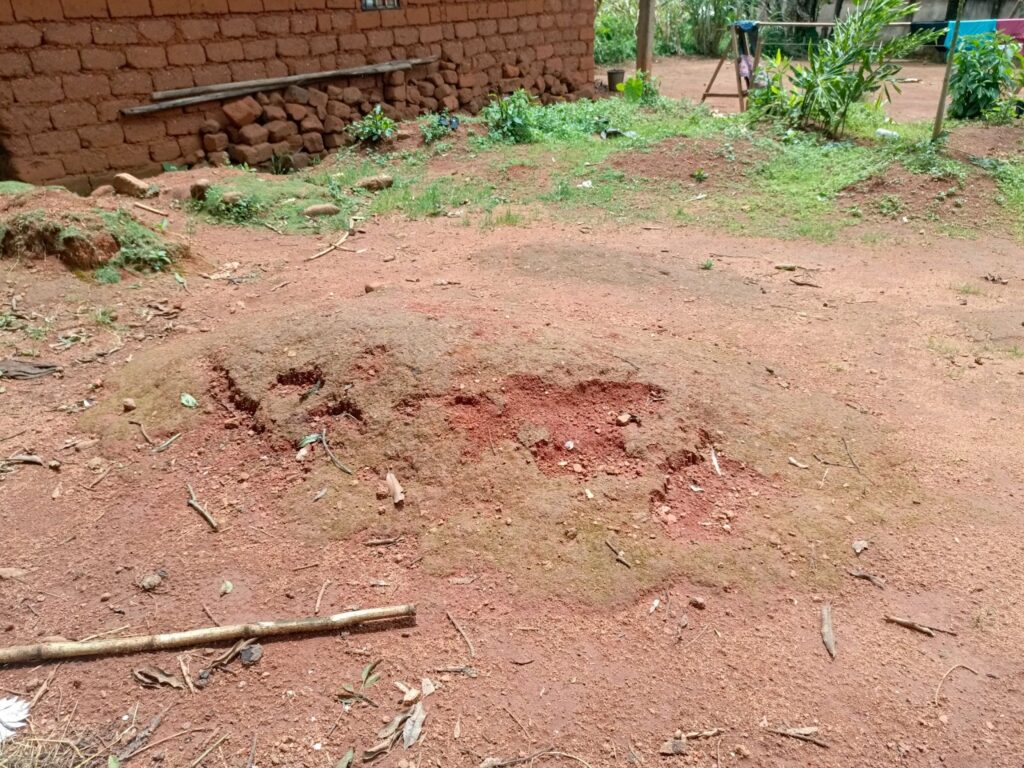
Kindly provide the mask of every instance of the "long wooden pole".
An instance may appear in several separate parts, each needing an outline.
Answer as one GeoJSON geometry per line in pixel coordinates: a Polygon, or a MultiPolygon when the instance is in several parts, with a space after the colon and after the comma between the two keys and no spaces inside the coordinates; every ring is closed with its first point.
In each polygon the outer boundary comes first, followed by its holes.
{"type": "Polygon", "coordinates": [[[163,634],[100,639],[90,641],[44,643],[0,649],[0,664],[29,663],[95,656],[178,649],[241,639],[329,632],[368,622],[416,616],[416,605],[397,605],[351,611],[323,617],[262,621],[252,623],[203,628],[163,634]]]}
{"type": "Polygon", "coordinates": [[[949,86],[962,17],[965,5],[965,0],[959,0],[956,16],[949,49],[947,55],[946,67],[941,89],[932,136],[933,143],[939,138],[942,132],[949,86]]]}
{"type": "Polygon", "coordinates": [[[638,71],[650,73],[653,65],[654,32],[655,28],[655,0],[640,0],[637,27],[637,56],[636,67],[638,71]]]}

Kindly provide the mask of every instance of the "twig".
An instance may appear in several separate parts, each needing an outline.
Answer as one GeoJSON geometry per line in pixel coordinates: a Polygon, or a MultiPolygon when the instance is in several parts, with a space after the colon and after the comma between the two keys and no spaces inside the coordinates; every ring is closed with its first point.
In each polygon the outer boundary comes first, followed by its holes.
{"type": "Polygon", "coordinates": [[[228,734],[224,734],[208,748],[195,760],[190,764],[189,768],[195,768],[202,763],[205,758],[225,741],[229,738],[228,734]]]}
{"type": "Polygon", "coordinates": [[[514,713],[507,707],[503,706],[504,711],[508,714],[513,721],[519,726],[529,741],[533,741],[532,737],[528,730],[514,713]]]}
{"type": "Polygon", "coordinates": [[[60,664],[51,671],[51,672],[36,691],[29,705],[29,710],[35,709],[34,708],[46,693],[52,681],[60,667],[60,664]]]}
{"type": "Polygon", "coordinates": [[[284,235],[283,231],[269,223],[264,221],[263,226],[276,233],[280,235],[284,235]]]}
{"type": "Polygon", "coordinates": [[[884,589],[885,585],[884,581],[873,575],[864,571],[858,570],[848,570],[848,574],[854,578],[861,579],[868,581],[873,585],[880,589],[884,589]]]}
{"type": "Polygon", "coordinates": [[[182,433],[177,433],[165,441],[152,449],[152,453],[156,454],[164,452],[174,444],[182,435],[182,433]]]}
{"type": "Polygon", "coordinates": [[[631,564],[626,560],[624,551],[619,550],[606,539],[604,543],[615,554],[616,562],[623,564],[626,567],[631,569],[631,564]]]}
{"type": "Polygon", "coordinates": [[[827,743],[815,737],[812,733],[808,733],[801,729],[770,729],[769,727],[768,731],[774,734],[796,739],[814,744],[825,749],[831,748],[827,743]]]}
{"type": "Polygon", "coordinates": [[[939,695],[941,687],[949,675],[958,668],[963,668],[978,676],[979,674],[975,669],[963,664],[956,664],[948,669],[942,677],[937,685],[934,697],[934,702],[936,706],[939,706],[939,695]]]}
{"type": "Polygon", "coordinates": [[[316,601],[314,611],[314,615],[319,615],[319,613],[323,596],[327,588],[331,584],[330,580],[326,580],[323,584],[320,589],[316,601]]]}
{"type": "Polygon", "coordinates": [[[83,638],[78,642],[84,642],[119,633],[130,628],[131,625],[124,625],[124,626],[109,630],[83,638]]]}
{"type": "Polygon", "coordinates": [[[185,683],[191,694],[195,695],[196,691],[191,678],[191,674],[186,661],[184,655],[179,655],[178,658],[179,666],[185,683]]]}
{"type": "Polygon", "coordinates": [[[340,247],[348,238],[350,233],[347,230],[338,240],[323,250],[305,259],[308,262],[319,258],[332,252],[340,247]]]}
{"type": "Polygon", "coordinates": [[[129,420],[129,423],[135,425],[139,427],[144,438],[148,445],[153,446],[154,442],[147,432],[142,422],[134,420],[129,420]]]}
{"type": "Polygon", "coordinates": [[[475,657],[475,650],[471,641],[466,633],[449,611],[446,611],[446,616],[468,646],[470,659],[475,657]]]}
{"type": "Polygon", "coordinates": [[[285,281],[276,285],[271,289],[270,293],[276,292],[278,290],[290,284],[290,281],[285,281]]]}
{"type": "Polygon", "coordinates": [[[87,490],[92,490],[109,475],[113,468],[113,465],[107,467],[101,475],[100,475],[89,484],[85,486],[87,490]]]}
{"type": "Polygon", "coordinates": [[[817,454],[812,454],[813,457],[822,464],[830,467],[851,468],[855,468],[853,465],[840,463],[831,461],[827,459],[823,458],[817,454]]]}
{"type": "Polygon", "coordinates": [[[23,430],[4,437],[0,438],[0,443],[13,439],[22,435],[28,432],[28,429],[23,429],[23,430]]]}
{"type": "Polygon", "coordinates": [[[832,622],[832,608],[831,604],[826,602],[822,605],[821,612],[821,633],[823,642],[831,658],[835,659],[837,654],[836,643],[832,622]]]}
{"type": "Polygon", "coordinates": [[[371,547],[396,545],[395,544],[401,543],[402,537],[394,537],[390,538],[374,539],[364,542],[364,546],[371,547]]]}
{"type": "Polygon", "coordinates": [[[305,570],[319,566],[321,563],[317,562],[297,567],[292,569],[292,572],[297,572],[305,570]]]}
{"type": "Polygon", "coordinates": [[[592,767],[583,759],[573,754],[556,751],[546,751],[537,757],[545,757],[549,756],[554,757],[561,757],[573,760],[588,768],[592,767]]]}
{"type": "Polygon", "coordinates": [[[257,736],[254,732],[252,740],[252,744],[249,756],[246,764],[246,768],[254,768],[257,742],[257,736]]]}
{"type": "Polygon", "coordinates": [[[221,624],[213,615],[207,606],[204,604],[202,607],[204,612],[216,626],[221,626],[221,624]]]}
{"type": "Polygon", "coordinates": [[[152,207],[142,203],[137,202],[133,204],[135,207],[154,214],[164,216],[166,217],[170,215],[169,213],[152,207]]]}
{"type": "Polygon", "coordinates": [[[190,497],[187,502],[188,506],[198,512],[212,529],[215,533],[219,530],[219,526],[217,522],[203,506],[198,500],[191,485],[187,483],[186,487],[190,497]]]}
{"type": "Polygon", "coordinates": [[[712,444],[710,452],[712,464],[715,472],[717,476],[722,476],[722,472],[719,464],[717,455],[713,445],[712,444]]]}
{"type": "Polygon", "coordinates": [[[550,748],[544,748],[532,754],[522,757],[509,758],[495,763],[490,763],[491,768],[504,768],[530,762],[550,752],[550,748]]]}
{"type": "Polygon", "coordinates": [[[354,475],[354,471],[339,461],[329,446],[327,439],[327,432],[326,425],[320,434],[321,442],[329,458],[336,467],[349,475],[354,475]]]}
{"type": "Polygon", "coordinates": [[[814,283],[810,281],[799,278],[790,278],[790,282],[798,286],[817,288],[822,288],[819,284],[814,283]]]}
{"type": "Polygon", "coordinates": [[[921,633],[933,638],[935,632],[937,632],[953,636],[958,634],[954,631],[932,626],[926,625],[907,618],[894,617],[889,615],[885,615],[883,620],[921,633]]]}
{"type": "Polygon", "coordinates": [[[142,747],[128,754],[121,757],[121,762],[124,763],[130,759],[148,750],[172,740],[191,733],[212,730],[208,728],[190,728],[176,733],[142,747]]]}
{"type": "Polygon", "coordinates": [[[861,476],[865,475],[853,457],[845,437],[841,438],[845,450],[850,461],[852,465],[861,476]]]}
{"type": "Polygon", "coordinates": [[[680,650],[684,650],[698,641],[708,630],[710,626],[705,626],[698,634],[687,643],[680,647],[680,650]]]}

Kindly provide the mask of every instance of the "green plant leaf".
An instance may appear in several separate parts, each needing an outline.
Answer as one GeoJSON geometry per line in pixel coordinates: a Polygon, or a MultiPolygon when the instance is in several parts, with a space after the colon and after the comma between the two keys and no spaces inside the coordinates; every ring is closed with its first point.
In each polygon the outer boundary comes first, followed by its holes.
{"type": "Polygon", "coordinates": [[[363,687],[369,687],[379,680],[379,676],[374,675],[375,668],[382,662],[378,659],[365,666],[362,671],[361,679],[363,687]]]}
{"type": "Polygon", "coordinates": [[[320,433],[314,433],[305,436],[299,441],[298,445],[298,449],[301,449],[312,444],[319,442],[322,438],[320,433]]]}
{"type": "Polygon", "coordinates": [[[121,764],[121,760],[115,755],[109,755],[107,762],[107,768],[120,768],[121,764]]]}
{"type": "Polygon", "coordinates": [[[180,397],[180,401],[183,406],[187,408],[193,409],[198,407],[198,401],[191,394],[187,393],[182,393],[180,397]]]}
{"type": "Polygon", "coordinates": [[[353,762],[355,756],[355,752],[354,748],[350,748],[342,758],[336,763],[335,768],[350,768],[353,762]]]}

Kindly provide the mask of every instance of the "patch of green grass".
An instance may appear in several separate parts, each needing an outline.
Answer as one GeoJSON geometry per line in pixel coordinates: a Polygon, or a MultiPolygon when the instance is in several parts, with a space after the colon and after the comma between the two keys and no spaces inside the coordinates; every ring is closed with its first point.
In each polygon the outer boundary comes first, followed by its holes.
{"type": "Polygon", "coordinates": [[[699,269],[704,270],[709,270],[713,269],[714,265],[714,261],[709,258],[702,261],[699,265],[699,269]]]}
{"type": "Polygon", "coordinates": [[[93,317],[94,321],[99,325],[106,327],[113,327],[117,320],[118,316],[116,311],[106,307],[98,309],[94,312],[93,317]]]}
{"type": "Polygon", "coordinates": [[[883,215],[892,218],[898,217],[904,210],[904,202],[900,196],[891,194],[883,196],[876,201],[876,206],[879,212],[883,215]]]}
{"type": "Polygon", "coordinates": [[[115,268],[151,272],[160,272],[172,264],[182,253],[183,249],[167,241],[157,234],[140,223],[124,210],[103,211],[98,214],[105,227],[118,243],[120,252],[105,266],[115,268]]]}
{"type": "Polygon", "coordinates": [[[506,206],[505,208],[497,212],[488,212],[481,222],[481,227],[486,229],[504,226],[518,226],[524,222],[524,217],[520,214],[513,211],[510,206],[506,206]]]}
{"type": "Polygon", "coordinates": [[[1024,162],[1018,161],[1012,161],[999,164],[995,171],[995,176],[1000,192],[1001,204],[1014,216],[1018,237],[1024,238],[1024,162]]]}
{"type": "Polygon", "coordinates": [[[37,189],[33,185],[17,181],[9,180],[0,181],[0,195],[16,195],[26,193],[37,189]]]}
{"type": "Polygon", "coordinates": [[[93,273],[93,277],[99,284],[116,284],[120,282],[121,278],[120,270],[108,264],[95,269],[93,273]]]}
{"type": "Polygon", "coordinates": [[[983,295],[982,289],[977,286],[968,283],[964,283],[953,287],[956,293],[966,296],[978,296],[983,295]]]}

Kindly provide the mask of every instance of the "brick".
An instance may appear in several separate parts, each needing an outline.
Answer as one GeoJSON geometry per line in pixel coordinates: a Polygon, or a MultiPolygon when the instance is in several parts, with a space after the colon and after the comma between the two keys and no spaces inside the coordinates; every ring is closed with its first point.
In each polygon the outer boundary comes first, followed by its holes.
{"type": "Polygon", "coordinates": [[[329,101],[328,96],[325,92],[315,88],[310,88],[308,92],[308,103],[310,105],[318,110],[325,109],[329,101]]]}
{"type": "Polygon", "coordinates": [[[302,86],[292,85],[285,89],[283,96],[286,102],[302,105],[306,105],[310,103],[310,91],[302,86]]]}
{"type": "Polygon", "coordinates": [[[388,28],[394,28],[406,25],[407,23],[406,13],[404,9],[399,8],[397,9],[388,9],[381,12],[381,22],[383,27],[388,28]]]}
{"type": "Polygon", "coordinates": [[[91,18],[107,18],[109,15],[107,0],[63,0],[63,4],[64,17],[68,19],[91,18]]]}
{"type": "Polygon", "coordinates": [[[146,16],[152,13],[149,0],[108,0],[108,9],[111,17],[146,16]]]}
{"type": "Polygon", "coordinates": [[[496,20],[490,19],[486,19],[477,22],[477,32],[479,36],[488,36],[496,34],[498,30],[498,25],[496,20]]]}
{"type": "Polygon", "coordinates": [[[329,116],[334,116],[343,120],[350,119],[353,111],[349,105],[339,101],[333,101],[328,104],[327,109],[329,116]]]}
{"type": "Polygon", "coordinates": [[[127,70],[115,73],[111,78],[111,94],[116,95],[138,95],[149,94],[153,89],[152,76],[148,72],[127,70]]]}
{"type": "Polygon", "coordinates": [[[330,35],[324,36],[314,36],[309,39],[310,51],[312,55],[318,55],[335,52],[338,48],[338,42],[337,37],[330,35]]]}
{"type": "Polygon", "coordinates": [[[322,152],[324,148],[323,138],[320,132],[311,132],[302,135],[303,146],[307,152],[314,153],[322,152]]]}
{"type": "Polygon", "coordinates": [[[206,152],[217,152],[226,150],[229,143],[228,137],[226,133],[214,133],[203,136],[203,147],[206,152]]]}
{"type": "Polygon", "coordinates": [[[127,59],[129,65],[138,69],[155,69],[162,68],[167,66],[167,56],[164,48],[156,46],[132,46],[127,49],[127,59]]]}
{"type": "Polygon", "coordinates": [[[123,146],[108,148],[106,152],[108,160],[108,167],[115,170],[131,169],[140,176],[155,175],[163,170],[160,165],[151,163],[148,146],[143,145],[123,145],[123,146]]]}
{"type": "Polygon", "coordinates": [[[77,74],[62,76],[62,86],[65,97],[70,100],[85,99],[91,99],[97,97],[111,96],[109,79],[105,76],[90,74],[77,74]]]}
{"type": "Polygon", "coordinates": [[[345,51],[361,51],[368,46],[367,36],[362,33],[354,33],[352,34],[339,35],[338,39],[339,49],[345,51]]]}
{"type": "Polygon", "coordinates": [[[63,20],[64,13],[59,0],[12,0],[13,14],[16,21],[45,21],[49,20],[58,21],[63,20]]]}
{"type": "Polygon", "coordinates": [[[91,104],[80,102],[66,102],[50,107],[49,114],[53,126],[58,129],[78,128],[83,126],[96,124],[99,119],[96,108],[91,104]]]}
{"type": "Polygon", "coordinates": [[[279,56],[288,57],[300,57],[309,55],[309,44],[305,38],[297,37],[291,38],[282,38],[277,41],[277,51],[279,56]]]}
{"type": "Polygon", "coordinates": [[[289,118],[294,121],[298,122],[304,119],[308,113],[308,110],[306,106],[299,104],[289,103],[285,105],[285,110],[289,118]]]}
{"type": "Polygon", "coordinates": [[[381,11],[360,11],[354,15],[355,28],[359,30],[366,30],[381,27],[381,11]]]}
{"type": "Polygon", "coordinates": [[[128,143],[149,143],[165,137],[167,133],[166,125],[163,117],[152,117],[150,118],[133,118],[123,124],[123,128],[125,139],[128,143]]]}
{"type": "Polygon", "coordinates": [[[509,34],[517,32],[519,29],[519,20],[515,18],[509,18],[505,19],[500,19],[498,23],[498,30],[500,34],[509,34]]]}
{"type": "Polygon", "coordinates": [[[367,33],[368,44],[372,48],[386,48],[394,45],[394,34],[393,30],[387,29],[382,29],[378,30],[372,30],[367,33]]]}
{"type": "Polygon", "coordinates": [[[181,32],[182,38],[187,41],[206,40],[211,40],[217,38],[219,31],[219,27],[217,22],[211,19],[190,18],[179,21],[178,27],[181,32]]]}
{"type": "Polygon", "coordinates": [[[256,27],[253,19],[246,17],[230,17],[219,20],[221,36],[228,38],[251,37],[256,35],[256,27]]]}
{"type": "Polygon", "coordinates": [[[268,76],[265,62],[261,61],[243,61],[241,62],[233,62],[229,65],[231,72],[231,81],[242,81],[267,78],[268,76]]]}
{"type": "Polygon", "coordinates": [[[177,115],[166,120],[167,133],[172,136],[197,135],[204,120],[202,114],[198,113],[188,113],[181,115],[177,115]]]}
{"type": "Polygon", "coordinates": [[[406,85],[396,85],[394,86],[385,86],[385,98],[389,101],[406,101],[406,85]]]}
{"type": "Polygon", "coordinates": [[[442,28],[439,24],[434,26],[422,27],[419,31],[419,36],[420,42],[427,44],[431,43],[440,42],[444,37],[442,28]]]}
{"type": "Polygon", "coordinates": [[[241,99],[235,100],[224,104],[223,108],[226,115],[236,127],[241,127],[253,123],[262,115],[262,106],[253,98],[248,96],[241,99]]]}
{"type": "Polygon", "coordinates": [[[92,42],[92,31],[90,26],[85,23],[71,24],[47,24],[42,29],[44,42],[49,45],[78,46],[86,45],[92,42]]]}
{"type": "Polygon", "coordinates": [[[316,31],[316,18],[308,14],[295,14],[290,19],[290,29],[293,35],[307,35],[316,31]]]}
{"type": "Polygon", "coordinates": [[[141,36],[147,41],[157,43],[166,43],[173,39],[176,33],[176,26],[170,21],[162,19],[146,19],[140,20],[137,24],[137,28],[141,36]]]}
{"type": "Polygon", "coordinates": [[[191,9],[193,13],[206,14],[226,14],[228,11],[228,0],[190,0],[191,9]]]}
{"type": "Polygon", "coordinates": [[[231,145],[228,150],[229,157],[236,163],[244,163],[250,166],[256,166],[271,159],[273,152],[272,146],[268,143],[255,146],[231,145]]]}
{"type": "Polygon", "coordinates": [[[61,101],[63,97],[63,89],[59,78],[35,76],[30,78],[16,79],[11,82],[14,100],[19,103],[31,104],[36,103],[49,103],[61,101]]]}
{"type": "Polygon", "coordinates": [[[178,142],[169,138],[162,141],[150,145],[150,156],[153,161],[158,162],[169,162],[180,158],[182,154],[178,142]]]}
{"type": "Polygon", "coordinates": [[[56,131],[38,132],[31,135],[30,140],[33,151],[38,154],[48,155],[79,151],[81,144],[77,132],[73,130],[66,130],[62,131],[56,131]]]}
{"type": "Polygon", "coordinates": [[[82,69],[89,71],[111,71],[116,70],[125,65],[127,61],[127,57],[122,51],[92,48],[85,48],[81,52],[82,69]]]}
{"type": "Polygon", "coordinates": [[[202,145],[200,137],[195,135],[180,135],[177,140],[183,154],[187,155],[204,152],[201,148],[202,145]]]}
{"type": "Polygon", "coordinates": [[[287,118],[286,112],[282,106],[273,104],[268,104],[263,107],[263,117],[268,125],[273,122],[286,120],[287,118]]]}
{"type": "Polygon", "coordinates": [[[271,34],[277,36],[282,36],[287,34],[289,30],[288,16],[279,15],[264,15],[255,20],[257,30],[261,33],[266,34],[271,34]]]}
{"type": "Polygon", "coordinates": [[[13,177],[29,183],[41,184],[59,177],[65,175],[65,169],[62,161],[54,157],[12,157],[8,161],[13,177]]]}
{"type": "Polygon", "coordinates": [[[15,48],[33,48],[41,44],[42,38],[42,33],[38,28],[23,24],[0,25],[0,50],[15,48]]]}
{"type": "Polygon", "coordinates": [[[230,81],[231,77],[230,68],[225,64],[211,64],[201,67],[194,67],[192,70],[193,77],[197,86],[218,84],[230,81]]]}
{"type": "Polygon", "coordinates": [[[243,42],[243,50],[245,59],[251,61],[273,59],[276,55],[276,41],[272,39],[266,39],[262,40],[248,40],[243,42]]]}
{"type": "Polygon", "coordinates": [[[286,120],[278,120],[265,125],[268,132],[268,139],[272,142],[279,142],[285,140],[289,137],[298,133],[298,129],[294,122],[286,120]]]}
{"type": "Polygon", "coordinates": [[[207,58],[213,62],[225,62],[242,60],[245,58],[243,48],[241,42],[236,40],[206,43],[205,47],[207,58]]]}
{"type": "Polygon", "coordinates": [[[78,129],[83,148],[102,148],[115,146],[124,143],[124,135],[122,127],[118,124],[108,123],[104,124],[86,126],[78,129]]]}
{"type": "Polygon", "coordinates": [[[204,47],[197,43],[186,43],[168,46],[166,52],[169,63],[176,66],[200,65],[206,63],[206,56],[204,47]]]}
{"type": "Polygon", "coordinates": [[[243,127],[239,131],[239,141],[250,146],[255,146],[267,142],[269,134],[266,127],[256,123],[252,123],[243,127]]]}
{"type": "Polygon", "coordinates": [[[261,13],[264,9],[262,0],[228,0],[228,6],[231,13],[261,13]]]}
{"type": "Polygon", "coordinates": [[[22,53],[6,52],[0,52],[0,77],[7,78],[21,77],[30,75],[32,71],[32,67],[28,55],[22,53]]]}
{"type": "Polygon", "coordinates": [[[138,34],[134,27],[124,24],[117,24],[109,23],[94,23],[92,27],[93,41],[98,45],[126,45],[138,43],[138,34]]]}
{"type": "Polygon", "coordinates": [[[152,73],[154,89],[160,91],[192,87],[195,83],[190,70],[186,68],[167,68],[154,70],[152,73]]]}
{"type": "Polygon", "coordinates": [[[310,114],[303,118],[299,127],[300,131],[304,133],[315,132],[321,132],[324,130],[324,126],[318,116],[313,114],[310,114]]]}

